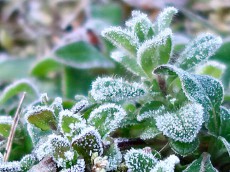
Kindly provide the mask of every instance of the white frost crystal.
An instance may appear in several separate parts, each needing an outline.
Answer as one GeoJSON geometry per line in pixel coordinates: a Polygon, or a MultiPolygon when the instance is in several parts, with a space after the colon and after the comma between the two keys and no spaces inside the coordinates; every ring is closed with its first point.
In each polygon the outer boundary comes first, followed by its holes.
{"type": "Polygon", "coordinates": [[[169,157],[164,160],[159,161],[156,165],[150,172],[160,172],[158,171],[167,172],[174,172],[175,165],[179,163],[180,161],[178,157],[174,155],[170,155],[169,157]]]}
{"type": "Polygon", "coordinates": [[[163,115],[159,116],[156,117],[156,124],[158,129],[163,132],[164,135],[171,138],[176,141],[187,142],[193,142],[202,125],[203,121],[203,108],[200,104],[192,103],[188,103],[175,112],[168,112],[163,115]]]}
{"type": "Polygon", "coordinates": [[[0,163],[0,171],[3,172],[20,172],[21,170],[21,166],[20,162],[16,161],[12,161],[14,162],[4,162],[0,163]]]}
{"type": "Polygon", "coordinates": [[[142,84],[134,82],[135,83],[130,83],[120,78],[121,79],[110,78],[112,77],[106,77],[102,78],[98,77],[92,84],[91,96],[97,101],[114,101],[118,102],[119,101],[129,99],[133,99],[142,96],[146,93],[146,89],[145,88],[142,84]]]}

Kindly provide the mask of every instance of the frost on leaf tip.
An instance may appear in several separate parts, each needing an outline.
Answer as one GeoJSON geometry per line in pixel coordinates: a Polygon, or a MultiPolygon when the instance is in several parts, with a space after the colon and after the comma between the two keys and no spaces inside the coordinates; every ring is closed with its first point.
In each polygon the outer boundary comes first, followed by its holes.
{"type": "Polygon", "coordinates": [[[127,165],[128,169],[132,171],[133,172],[146,171],[146,172],[151,170],[154,167],[158,160],[151,154],[153,153],[147,153],[143,150],[139,149],[133,149],[132,147],[132,149],[128,151],[125,155],[124,160],[125,158],[125,164],[127,165]]]}
{"type": "Polygon", "coordinates": [[[215,53],[221,45],[222,43],[222,39],[218,36],[208,33],[204,34],[202,34],[200,35],[190,43],[186,46],[185,50],[181,53],[177,63],[178,66],[184,69],[188,69],[193,67],[198,64],[204,61],[208,60],[208,58],[215,54],[215,53]]]}
{"type": "Polygon", "coordinates": [[[161,12],[157,18],[157,19],[155,23],[154,28],[155,33],[158,33],[167,28],[168,28],[171,22],[173,17],[178,11],[176,8],[172,7],[167,7],[169,8],[166,8],[161,12]]]}
{"type": "Polygon", "coordinates": [[[127,115],[125,111],[122,107],[112,103],[107,103],[109,104],[104,104],[95,109],[91,112],[89,117],[88,119],[88,123],[93,126],[95,126],[98,130],[102,137],[104,137],[108,134],[112,132],[119,127],[119,126],[121,122],[124,118],[127,115]]]}
{"type": "Polygon", "coordinates": [[[179,163],[180,161],[178,157],[174,155],[170,155],[169,157],[164,160],[159,161],[156,165],[150,172],[160,172],[158,171],[167,172],[174,172],[175,165],[179,163]]]}
{"type": "Polygon", "coordinates": [[[200,104],[192,103],[188,103],[175,112],[168,112],[163,115],[159,116],[156,117],[156,125],[159,130],[163,132],[163,134],[170,138],[171,138],[176,141],[187,142],[192,142],[196,137],[202,125],[203,121],[203,108],[200,104]]]}
{"type": "Polygon", "coordinates": [[[133,99],[144,95],[146,93],[146,89],[145,88],[142,84],[136,83],[128,83],[128,82],[121,79],[117,79],[109,77],[100,78],[99,76],[92,84],[91,96],[97,101],[113,101],[117,102],[123,100],[129,99],[133,99]]]}

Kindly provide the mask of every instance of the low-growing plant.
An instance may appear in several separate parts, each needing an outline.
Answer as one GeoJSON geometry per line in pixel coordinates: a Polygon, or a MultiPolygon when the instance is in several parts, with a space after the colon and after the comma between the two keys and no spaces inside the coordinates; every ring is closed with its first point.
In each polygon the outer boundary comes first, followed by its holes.
{"type": "MultiPolygon", "coordinates": [[[[108,171],[159,172],[182,171],[186,172],[205,171],[209,172],[216,171],[228,171],[230,167],[230,111],[222,105],[224,93],[224,88],[218,79],[222,73],[222,68],[214,64],[210,70],[210,65],[201,65],[216,52],[222,42],[220,37],[208,33],[200,35],[188,44],[180,55],[172,53],[174,48],[172,31],[169,27],[173,17],[178,12],[174,7],[168,7],[160,13],[153,25],[147,15],[137,11],[132,11],[132,17],[125,23],[125,28],[113,27],[106,29],[102,32],[102,36],[112,43],[117,49],[111,55],[112,59],[121,64],[134,75],[133,80],[116,77],[99,77],[92,83],[92,87],[87,96],[76,96],[76,104],[70,107],[63,103],[61,97],[50,101],[44,93],[40,101],[32,104],[23,111],[27,129],[33,143],[33,151],[19,161],[9,162],[3,162],[3,157],[0,153],[0,171],[43,171],[80,172],[88,171],[99,172],[108,171]],[[202,66],[198,69],[204,75],[198,74],[196,66],[202,66]],[[208,76],[210,71],[215,78],[208,76]]],[[[1,137],[8,138],[12,121],[11,117],[1,116],[0,129],[1,137]]],[[[7,91],[5,97],[15,93],[7,91]]]]}

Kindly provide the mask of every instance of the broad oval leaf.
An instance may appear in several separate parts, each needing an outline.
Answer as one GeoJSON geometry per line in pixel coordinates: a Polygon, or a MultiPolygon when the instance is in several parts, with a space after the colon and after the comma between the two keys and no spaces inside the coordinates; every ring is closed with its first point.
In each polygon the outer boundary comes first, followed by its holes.
{"type": "Polygon", "coordinates": [[[38,92],[36,87],[28,80],[22,79],[23,80],[19,80],[8,86],[4,89],[0,96],[0,104],[4,104],[6,102],[11,98],[22,92],[27,92],[27,96],[35,98],[38,96],[38,92]]]}
{"type": "Polygon", "coordinates": [[[185,172],[196,172],[200,171],[211,172],[217,172],[219,171],[215,169],[212,164],[210,160],[210,155],[207,153],[203,153],[201,157],[199,159],[195,160],[184,170],[182,171],[185,172]]]}
{"type": "Polygon", "coordinates": [[[97,101],[113,101],[117,102],[123,100],[138,98],[139,97],[145,95],[146,91],[145,87],[141,84],[137,83],[130,83],[121,79],[117,79],[109,77],[100,78],[99,76],[92,84],[91,96],[97,101]]]}
{"type": "Polygon", "coordinates": [[[136,37],[130,31],[123,29],[120,27],[111,27],[102,31],[102,36],[106,38],[108,40],[118,48],[122,49],[130,55],[135,56],[136,52],[136,48],[138,44],[138,41],[136,37]]]}
{"type": "Polygon", "coordinates": [[[139,48],[137,54],[137,60],[139,64],[143,69],[148,76],[151,77],[152,77],[152,72],[154,68],[161,64],[166,64],[168,61],[171,55],[172,47],[172,31],[169,29],[165,29],[165,30],[161,32],[155,37],[143,43],[139,48]]]}
{"type": "Polygon", "coordinates": [[[76,42],[65,45],[55,50],[55,59],[59,61],[64,64],[65,64],[74,68],[80,69],[99,68],[109,68],[113,67],[113,65],[111,61],[106,58],[95,48],[91,45],[85,42],[81,41],[77,42],[76,42]]]}
{"type": "Polygon", "coordinates": [[[108,104],[104,104],[93,110],[90,114],[90,115],[88,119],[88,123],[96,128],[102,137],[106,137],[109,134],[114,131],[119,127],[121,122],[125,117],[127,115],[125,111],[122,107],[115,104],[110,103],[108,104]]]}
{"type": "Polygon", "coordinates": [[[156,164],[158,160],[150,153],[146,153],[144,150],[138,149],[133,149],[132,147],[132,149],[128,151],[125,155],[124,160],[125,158],[125,164],[127,165],[128,169],[132,171],[133,172],[147,172],[151,170],[156,164]]]}
{"type": "Polygon", "coordinates": [[[190,143],[186,143],[178,141],[175,141],[171,140],[170,142],[170,146],[174,152],[184,157],[188,155],[193,153],[196,149],[197,150],[198,147],[200,142],[199,143],[199,139],[195,139],[194,141],[190,143]]]}
{"type": "Polygon", "coordinates": [[[156,125],[159,130],[163,132],[163,134],[170,138],[174,139],[172,140],[188,143],[190,143],[194,141],[203,123],[203,108],[200,104],[192,103],[187,103],[178,110],[174,112],[167,112],[163,115],[157,116],[156,119],[156,125]]]}
{"type": "Polygon", "coordinates": [[[44,131],[50,130],[51,129],[56,130],[57,128],[57,126],[55,116],[53,110],[47,107],[44,107],[39,106],[29,109],[28,111],[25,115],[25,119],[31,124],[32,124],[38,128],[39,128],[44,131]]]}
{"type": "Polygon", "coordinates": [[[207,33],[209,34],[202,34],[195,39],[190,43],[187,46],[183,52],[181,53],[179,58],[177,62],[176,63],[179,67],[186,70],[187,69],[189,69],[193,67],[201,62],[206,60],[214,54],[221,45],[222,44],[222,40],[220,37],[207,33]]]}

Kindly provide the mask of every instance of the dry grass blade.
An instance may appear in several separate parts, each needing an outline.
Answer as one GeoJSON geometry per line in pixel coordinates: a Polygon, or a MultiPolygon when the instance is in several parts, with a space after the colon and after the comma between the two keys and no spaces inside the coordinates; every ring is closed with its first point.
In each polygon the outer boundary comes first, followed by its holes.
{"type": "Polygon", "coordinates": [[[16,127],[17,127],[20,116],[19,115],[20,113],[19,112],[24,99],[26,94],[26,92],[23,93],[18,106],[14,117],[13,124],[12,124],[10,132],[6,146],[6,150],[4,156],[4,162],[8,161],[9,156],[11,151],[12,144],[16,129],[16,127]]]}

